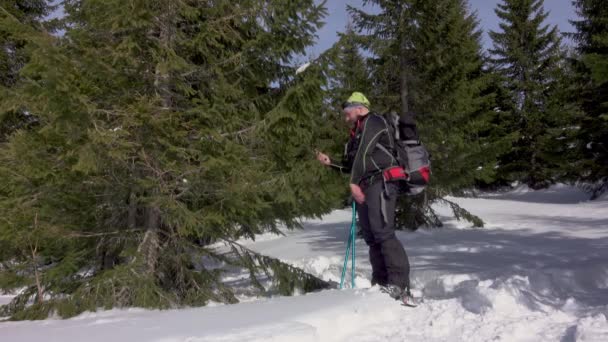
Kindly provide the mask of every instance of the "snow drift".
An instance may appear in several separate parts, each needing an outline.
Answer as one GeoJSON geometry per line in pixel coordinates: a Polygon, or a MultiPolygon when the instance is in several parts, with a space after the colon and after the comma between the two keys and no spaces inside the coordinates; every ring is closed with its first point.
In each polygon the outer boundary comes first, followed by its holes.
{"type": "MultiPolygon", "coordinates": [[[[451,198],[486,221],[486,228],[474,229],[450,217],[448,208],[437,207],[447,225],[445,229],[398,233],[410,256],[415,293],[424,297],[426,303],[415,309],[402,307],[375,288],[369,288],[370,269],[363,241],[358,241],[356,289],[334,290],[293,297],[253,298],[243,304],[170,311],[118,310],[84,314],[74,319],[0,323],[1,341],[146,341],[169,342],[222,341],[531,341],[608,341],[608,201],[586,201],[586,194],[564,185],[538,192],[520,189],[509,193],[486,195],[481,198],[451,198]]],[[[287,232],[285,236],[263,236],[255,242],[246,242],[249,248],[285,260],[327,280],[339,280],[350,217],[350,211],[337,211],[322,219],[306,221],[304,230],[287,232]]]]}

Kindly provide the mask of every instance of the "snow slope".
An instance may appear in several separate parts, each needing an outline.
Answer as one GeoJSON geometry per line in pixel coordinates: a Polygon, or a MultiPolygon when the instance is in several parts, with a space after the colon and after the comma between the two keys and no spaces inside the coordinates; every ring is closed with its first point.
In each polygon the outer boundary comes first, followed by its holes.
{"type": "MultiPolygon", "coordinates": [[[[586,202],[586,195],[566,186],[557,186],[544,191],[532,192],[522,187],[508,193],[486,195],[482,198],[452,198],[457,202],[485,220],[486,228],[472,229],[450,217],[448,208],[438,207],[447,228],[399,234],[412,262],[412,277],[417,293],[425,298],[425,304],[415,309],[401,307],[374,288],[369,288],[370,269],[363,241],[357,241],[357,260],[356,289],[334,290],[293,297],[266,298],[235,305],[170,311],[120,310],[84,314],[74,319],[0,323],[0,341],[147,341],[170,342],[227,341],[571,341],[608,341],[608,200],[586,202]]],[[[350,217],[350,211],[337,211],[320,220],[308,220],[303,230],[289,232],[283,237],[265,235],[255,242],[247,242],[248,247],[290,262],[324,278],[339,281],[350,217]]]]}

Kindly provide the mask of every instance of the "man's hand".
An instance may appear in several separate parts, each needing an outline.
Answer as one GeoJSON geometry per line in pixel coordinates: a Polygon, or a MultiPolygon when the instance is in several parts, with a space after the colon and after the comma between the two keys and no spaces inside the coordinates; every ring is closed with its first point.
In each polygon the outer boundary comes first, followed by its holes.
{"type": "Polygon", "coordinates": [[[350,187],[352,196],[357,203],[359,204],[363,204],[365,201],[365,196],[362,190],[359,185],[354,184],[350,184],[350,187]]]}
{"type": "Polygon", "coordinates": [[[325,154],[321,152],[317,151],[316,152],[316,156],[319,162],[324,165],[328,167],[331,163],[331,159],[325,154]]]}

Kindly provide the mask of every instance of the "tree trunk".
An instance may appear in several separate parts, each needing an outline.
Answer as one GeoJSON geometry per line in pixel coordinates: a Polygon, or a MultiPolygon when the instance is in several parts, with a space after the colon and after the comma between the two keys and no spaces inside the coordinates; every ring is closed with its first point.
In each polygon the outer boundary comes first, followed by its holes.
{"type": "Polygon", "coordinates": [[[37,247],[31,247],[32,262],[34,270],[35,279],[37,291],[37,302],[42,304],[43,300],[43,291],[40,279],[40,275],[37,263],[37,247]]]}
{"type": "Polygon", "coordinates": [[[399,38],[400,42],[399,57],[400,55],[400,95],[401,109],[400,114],[401,118],[407,118],[409,111],[409,103],[408,99],[409,97],[408,76],[409,72],[408,67],[407,44],[408,46],[407,29],[407,16],[406,18],[407,8],[405,4],[401,12],[399,38]]]}
{"type": "MultiPolygon", "coordinates": [[[[171,75],[169,69],[170,61],[166,58],[171,54],[167,53],[172,49],[172,44],[175,27],[175,19],[176,11],[175,4],[171,1],[167,1],[164,10],[158,20],[158,33],[160,53],[164,58],[159,61],[155,68],[155,75],[154,86],[157,94],[160,98],[162,108],[156,115],[163,115],[163,111],[170,110],[173,104],[171,89],[171,75]]],[[[155,272],[158,261],[160,246],[159,230],[161,225],[161,212],[158,206],[153,205],[145,209],[145,227],[146,231],[143,239],[138,248],[138,252],[143,256],[146,270],[150,275],[155,272]]],[[[155,189],[152,194],[156,194],[155,189]]]]}
{"type": "Polygon", "coordinates": [[[160,215],[160,210],[156,207],[151,207],[146,209],[146,224],[145,222],[146,232],[143,239],[138,248],[138,253],[143,256],[147,274],[151,274],[155,272],[158,259],[160,246],[159,239],[160,215]]]}
{"type": "Polygon", "coordinates": [[[129,230],[131,230],[135,229],[137,222],[137,208],[136,197],[135,195],[132,191],[129,196],[128,202],[127,225],[129,230]]]}
{"type": "MultiPolygon", "coordinates": [[[[36,285],[37,291],[37,302],[42,304],[43,300],[43,291],[40,279],[40,274],[38,266],[38,259],[37,255],[38,245],[37,239],[35,243],[30,243],[30,248],[32,259],[32,263],[34,271],[36,285]]],[[[36,232],[38,228],[38,214],[36,212],[34,222],[34,232],[36,232]]]]}
{"type": "MultiPolygon", "coordinates": [[[[171,76],[168,70],[169,61],[165,59],[160,61],[156,66],[155,71],[155,80],[154,84],[157,93],[160,97],[163,109],[164,110],[169,110],[172,106],[172,99],[170,82],[171,80],[171,76]]],[[[166,57],[170,54],[166,53],[166,52],[172,49],[172,44],[174,33],[175,6],[169,1],[166,9],[159,19],[159,41],[161,50],[161,54],[166,57]]]]}

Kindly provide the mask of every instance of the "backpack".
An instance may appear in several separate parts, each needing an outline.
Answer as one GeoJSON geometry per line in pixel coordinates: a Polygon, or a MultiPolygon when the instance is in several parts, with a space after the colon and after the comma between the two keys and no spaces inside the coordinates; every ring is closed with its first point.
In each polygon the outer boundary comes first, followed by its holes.
{"type": "Polygon", "coordinates": [[[401,118],[394,111],[384,116],[387,124],[394,138],[395,145],[393,153],[398,162],[399,166],[387,169],[383,173],[385,182],[394,182],[399,184],[401,194],[412,196],[422,193],[429,184],[431,173],[431,169],[430,154],[424,145],[420,142],[417,131],[415,122],[413,120],[413,115],[410,115],[406,118],[401,118]]]}

